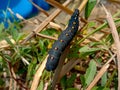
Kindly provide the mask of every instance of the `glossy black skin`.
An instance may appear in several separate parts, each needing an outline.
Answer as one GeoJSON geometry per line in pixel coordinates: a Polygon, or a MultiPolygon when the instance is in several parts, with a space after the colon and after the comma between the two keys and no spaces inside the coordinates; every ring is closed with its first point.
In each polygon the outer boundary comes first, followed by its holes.
{"type": "Polygon", "coordinates": [[[56,68],[58,64],[61,54],[65,49],[71,41],[75,35],[78,30],[79,24],[79,10],[77,9],[76,8],[72,16],[71,15],[71,19],[69,21],[68,27],[62,32],[58,38],[57,42],[56,40],[49,52],[48,60],[47,61],[46,66],[46,70],[49,71],[54,71],[56,68]]]}

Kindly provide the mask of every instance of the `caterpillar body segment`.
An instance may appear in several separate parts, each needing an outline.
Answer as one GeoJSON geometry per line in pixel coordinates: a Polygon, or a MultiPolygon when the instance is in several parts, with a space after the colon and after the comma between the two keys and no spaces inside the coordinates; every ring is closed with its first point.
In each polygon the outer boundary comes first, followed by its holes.
{"type": "Polygon", "coordinates": [[[76,8],[72,16],[71,15],[71,19],[69,21],[68,27],[62,32],[58,38],[57,42],[56,40],[49,52],[48,60],[47,61],[46,66],[46,70],[49,71],[54,71],[56,68],[58,64],[60,57],[62,53],[69,44],[75,35],[78,30],[79,24],[79,10],[77,9],[76,8]]]}

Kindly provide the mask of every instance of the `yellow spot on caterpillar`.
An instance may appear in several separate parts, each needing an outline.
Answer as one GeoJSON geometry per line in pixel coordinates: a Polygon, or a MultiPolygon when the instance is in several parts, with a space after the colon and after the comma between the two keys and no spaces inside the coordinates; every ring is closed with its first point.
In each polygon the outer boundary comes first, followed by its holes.
{"type": "Polygon", "coordinates": [[[58,50],[58,47],[55,47],[55,50],[58,50]]]}
{"type": "Polygon", "coordinates": [[[74,29],[74,26],[72,26],[72,29],[74,29]]]}
{"type": "Polygon", "coordinates": [[[73,24],[76,24],[76,22],[73,22],[73,24]]]}
{"type": "Polygon", "coordinates": [[[60,40],[60,42],[64,42],[64,40],[60,40]]]}
{"type": "Polygon", "coordinates": [[[73,19],[77,19],[77,15],[76,17],[73,19]]]}
{"type": "Polygon", "coordinates": [[[52,60],[55,58],[52,56],[49,58],[52,60]]]}
{"type": "Polygon", "coordinates": [[[68,31],[72,33],[73,31],[74,30],[70,30],[68,31]]]}
{"type": "Polygon", "coordinates": [[[66,33],[66,36],[68,36],[70,35],[66,33]]]}

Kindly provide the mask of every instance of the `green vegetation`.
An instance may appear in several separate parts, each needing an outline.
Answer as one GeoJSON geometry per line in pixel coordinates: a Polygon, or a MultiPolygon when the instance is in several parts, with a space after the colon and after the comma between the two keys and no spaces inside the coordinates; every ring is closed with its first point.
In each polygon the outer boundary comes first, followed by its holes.
{"type": "MultiPolygon", "coordinates": [[[[17,90],[21,89],[22,88],[27,89],[25,90],[30,89],[32,82],[32,81],[37,70],[45,59],[47,55],[49,50],[52,46],[53,40],[37,36],[37,35],[24,44],[23,45],[21,41],[26,38],[26,34],[21,30],[23,26],[19,25],[19,23],[15,22],[14,23],[10,23],[10,24],[8,28],[4,28],[4,26],[2,22],[0,25],[0,41],[2,42],[3,41],[8,43],[6,44],[1,44],[0,51],[0,88],[6,88],[10,86],[10,84],[17,83],[17,90]]],[[[102,24],[100,22],[98,26],[95,21],[89,21],[83,25],[81,30],[77,32],[77,34],[71,43],[70,51],[65,60],[65,64],[67,64],[71,59],[75,60],[80,59],[81,61],[74,66],[74,68],[68,72],[61,78],[59,83],[57,84],[57,88],[61,90],[80,90],[81,88],[84,90],[89,86],[94,79],[98,72],[103,66],[113,55],[114,51],[113,52],[113,47],[114,41],[112,36],[111,33],[104,33],[100,31],[108,28],[108,24],[105,20],[102,24]],[[99,35],[100,33],[104,34],[102,38],[98,39],[90,38],[95,35],[99,35]],[[84,40],[89,40],[87,41],[84,40]]],[[[108,70],[104,73],[100,79],[92,89],[93,90],[109,90],[113,88],[117,90],[118,77],[116,61],[112,61],[108,70]]],[[[42,72],[42,76],[40,80],[38,85],[37,90],[43,90],[47,83],[49,87],[50,86],[54,75],[54,72],[49,72],[45,70],[42,72]]],[[[91,11],[92,11],[96,4],[96,0],[88,0],[88,2],[85,9],[85,18],[88,19],[90,15],[91,11]]],[[[54,29],[49,28],[51,29],[46,29],[39,33],[50,36],[57,37],[60,32],[54,29]]],[[[120,18],[115,17],[118,18],[114,20],[118,31],[118,35],[120,32],[120,18]]],[[[12,88],[16,88],[13,84],[12,88]]]]}

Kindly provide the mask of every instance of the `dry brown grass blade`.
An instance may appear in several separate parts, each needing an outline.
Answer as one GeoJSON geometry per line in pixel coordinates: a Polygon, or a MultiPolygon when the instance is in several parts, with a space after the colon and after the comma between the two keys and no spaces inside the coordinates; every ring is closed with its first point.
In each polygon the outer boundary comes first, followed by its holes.
{"type": "MultiPolygon", "coordinates": [[[[10,47],[10,45],[5,41],[7,40],[3,40],[1,41],[0,42],[0,51],[4,49],[5,48],[10,47]]],[[[15,44],[16,44],[14,40],[10,38],[9,38],[12,43],[15,44]]]]}
{"type": "Polygon", "coordinates": [[[120,3],[120,1],[118,0],[108,0],[111,2],[120,3]]]}
{"type": "Polygon", "coordinates": [[[81,4],[78,9],[79,9],[80,12],[83,10],[88,1],[89,0],[83,0],[81,4]]]}
{"type": "Polygon", "coordinates": [[[92,88],[98,81],[103,75],[107,70],[109,68],[109,64],[108,64],[104,66],[103,66],[94,79],[91,83],[86,90],[91,90],[92,88]]]}
{"type": "Polygon", "coordinates": [[[46,1],[50,4],[54,6],[55,7],[59,8],[67,13],[71,15],[73,12],[73,11],[62,5],[56,1],[54,0],[44,0],[46,1]]]}
{"type": "MultiPolygon", "coordinates": [[[[4,50],[2,49],[6,49],[10,48],[10,45],[4,40],[0,41],[0,43],[1,47],[0,45],[0,51],[4,50]]],[[[57,40],[57,38],[55,37],[50,36],[38,33],[37,33],[33,31],[35,34],[36,35],[40,37],[45,38],[52,40],[57,40]]],[[[14,40],[10,38],[10,40],[15,46],[16,44],[14,40]]],[[[21,43],[21,42],[22,41],[18,42],[21,43]]],[[[28,44],[30,43],[25,43],[28,44]]]]}
{"type": "Polygon", "coordinates": [[[36,72],[34,76],[33,81],[31,87],[31,89],[29,90],[37,90],[37,89],[39,82],[40,79],[42,75],[44,68],[45,70],[46,61],[47,63],[48,54],[45,59],[40,66],[36,72]]]}
{"type": "Polygon", "coordinates": [[[80,59],[75,60],[71,59],[68,63],[64,65],[60,73],[60,75],[58,79],[58,81],[68,72],[77,64],[80,62],[80,59]]]}
{"type": "Polygon", "coordinates": [[[91,90],[94,85],[96,85],[96,84],[103,75],[107,70],[109,68],[110,64],[109,64],[113,59],[116,55],[115,53],[106,63],[106,64],[103,65],[103,66],[97,74],[94,79],[90,84],[86,90],[91,90]]]}
{"type": "Polygon", "coordinates": [[[49,39],[53,40],[57,40],[57,38],[50,36],[38,33],[34,32],[37,36],[49,39]]]}
{"type": "MultiPolygon", "coordinates": [[[[58,9],[56,10],[47,18],[37,27],[34,29],[34,32],[38,33],[39,32],[42,30],[54,19],[61,11],[62,10],[58,9]]],[[[31,32],[22,42],[23,45],[25,43],[35,35],[35,33],[31,32]]],[[[72,0],[67,0],[63,5],[63,6],[67,6],[71,1],[72,0]]]]}
{"type": "Polygon", "coordinates": [[[62,31],[62,30],[61,26],[53,22],[50,22],[49,24],[51,27],[56,29],[57,30],[62,31]]]}
{"type": "Polygon", "coordinates": [[[55,86],[57,82],[60,75],[60,73],[62,69],[66,56],[69,51],[70,46],[68,46],[62,54],[60,58],[59,63],[55,71],[55,73],[53,79],[52,86],[52,90],[56,89],[55,88],[55,86]]]}
{"type": "Polygon", "coordinates": [[[115,25],[114,21],[111,14],[110,15],[110,11],[109,13],[106,8],[102,5],[105,12],[107,16],[106,18],[108,22],[112,35],[113,39],[114,39],[114,43],[116,47],[117,55],[118,69],[118,90],[120,90],[120,41],[119,37],[116,26],[115,25]]]}
{"type": "MultiPolygon", "coordinates": [[[[9,90],[15,90],[17,89],[17,82],[12,78],[11,78],[10,79],[9,86],[9,90]],[[13,89],[13,88],[14,88],[15,89],[13,89]]],[[[12,75],[10,76],[12,77],[13,74],[14,79],[15,77],[16,79],[16,75],[14,71],[13,67],[11,69],[12,75]]]]}

